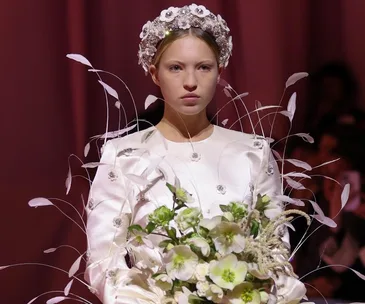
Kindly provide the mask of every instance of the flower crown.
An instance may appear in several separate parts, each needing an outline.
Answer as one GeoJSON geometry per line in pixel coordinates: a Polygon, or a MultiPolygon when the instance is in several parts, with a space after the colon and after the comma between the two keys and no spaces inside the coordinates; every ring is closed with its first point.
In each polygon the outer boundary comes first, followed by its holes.
{"type": "Polygon", "coordinates": [[[153,58],[157,50],[157,44],[171,31],[182,29],[185,30],[191,28],[191,27],[200,28],[213,36],[219,48],[219,64],[225,67],[227,66],[232,52],[232,38],[229,34],[229,29],[224,19],[219,14],[216,16],[202,5],[191,4],[180,8],[176,7],[170,7],[162,11],[159,17],[152,21],[148,21],[143,27],[140,36],[141,40],[138,53],[139,61],[146,73],[147,73],[149,67],[152,63],[153,58]]]}

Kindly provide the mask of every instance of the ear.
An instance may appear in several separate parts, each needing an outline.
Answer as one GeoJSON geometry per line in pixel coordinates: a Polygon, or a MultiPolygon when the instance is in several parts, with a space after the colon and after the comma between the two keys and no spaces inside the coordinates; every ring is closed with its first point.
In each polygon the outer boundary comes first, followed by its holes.
{"type": "Polygon", "coordinates": [[[151,65],[149,68],[149,72],[154,83],[158,86],[160,86],[160,85],[158,77],[158,70],[156,66],[155,65],[151,65]]]}
{"type": "Polygon", "coordinates": [[[221,74],[223,71],[223,66],[220,65],[218,68],[218,71],[217,84],[219,83],[221,74]]]}

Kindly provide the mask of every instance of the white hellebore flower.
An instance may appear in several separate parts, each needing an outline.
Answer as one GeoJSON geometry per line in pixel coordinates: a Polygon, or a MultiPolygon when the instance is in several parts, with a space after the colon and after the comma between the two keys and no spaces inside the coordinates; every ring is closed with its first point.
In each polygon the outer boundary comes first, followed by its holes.
{"type": "Polygon", "coordinates": [[[222,289],[218,286],[214,284],[210,284],[209,288],[206,292],[205,298],[206,297],[209,301],[213,301],[215,303],[222,303],[223,296],[224,294],[222,289]]]}
{"type": "Polygon", "coordinates": [[[234,221],[234,217],[232,213],[230,212],[224,212],[223,215],[229,222],[233,222],[234,221]]]}
{"type": "Polygon", "coordinates": [[[159,275],[154,278],[154,279],[156,282],[156,286],[160,287],[163,290],[167,291],[171,290],[173,283],[170,277],[166,274],[159,274],[159,275]]]}
{"type": "Polygon", "coordinates": [[[200,219],[202,216],[201,212],[199,208],[193,207],[195,208],[187,208],[179,212],[179,213],[175,218],[175,220],[180,230],[184,231],[192,227],[196,227],[199,223],[200,219]]]}
{"type": "Polygon", "coordinates": [[[148,234],[144,232],[136,230],[134,230],[133,233],[134,236],[129,239],[128,243],[133,245],[137,247],[142,245],[146,245],[148,248],[153,249],[154,247],[154,246],[151,240],[148,239],[148,234]]]}
{"type": "Polygon", "coordinates": [[[205,263],[199,263],[196,267],[195,272],[195,276],[198,281],[206,281],[206,276],[208,276],[209,272],[209,263],[203,262],[205,263]]]}
{"type": "Polygon", "coordinates": [[[282,209],[280,206],[280,205],[279,201],[271,199],[269,196],[265,195],[262,198],[262,203],[266,204],[264,211],[265,216],[271,220],[275,218],[281,214],[283,210],[282,209]]]}
{"type": "Polygon", "coordinates": [[[247,272],[247,263],[242,261],[238,261],[236,256],[233,254],[229,254],[222,259],[217,261],[211,261],[210,263],[209,276],[212,281],[217,285],[222,288],[232,290],[236,286],[242,283],[245,279],[247,272]]]}
{"type": "Polygon", "coordinates": [[[161,20],[159,21],[167,22],[171,22],[177,15],[179,8],[175,7],[169,7],[169,8],[162,11],[159,18],[161,20]]]}
{"type": "Polygon", "coordinates": [[[296,278],[284,275],[280,275],[278,278],[274,278],[274,281],[277,288],[277,297],[278,301],[277,304],[282,304],[287,303],[294,304],[299,303],[304,298],[306,294],[306,290],[305,285],[296,278]]]}
{"type": "Polygon", "coordinates": [[[220,216],[216,216],[210,219],[201,219],[199,224],[200,226],[205,228],[209,230],[211,230],[216,227],[220,222],[221,224],[222,217],[220,216]]]}
{"type": "Polygon", "coordinates": [[[265,291],[260,291],[259,294],[260,292],[261,303],[268,303],[269,299],[269,294],[265,291]]]}
{"type": "Polygon", "coordinates": [[[193,293],[188,289],[184,286],[182,288],[182,292],[175,292],[175,300],[177,300],[178,304],[189,304],[189,296],[192,294],[196,294],[194,293],[193,293]]]}
{"type": "Polygon", "coordinates": [[[256,289],[254,289],[252,284],[247,282],[246,282],[236,286],[230,293],[229,291],[227,295],[228,301],[228,303],[233,304],[260,304],[261,300],[260,292],[256,289]]]}
{"type": "Polygon", "coordinates": [[[208,243],[205,238],[201,237],[197,236],[199,237],[194,237],[190,239],[187,241],[188,243],[193,245],[199,248],[202,254],[202,255],[206,257],[210,255],[210,247],[208,243]]]}
{"type": "Polygon", "coordinates": [[[223,255],[228,254],[233,252],[238,253],[243,252],[245,245],[245,238],[243,232],[241,228],[238,224],[229,222],[222,222],[210,231],[210,236],[212,237],[215,247],[219,253],[223,255]]]}
{"type": "Polygon", "coordinates": [[[208,281],[198,281],[196,285],[197,291],[198,296],[203,297],[204,297],[206,296],[206,292],[210,289],[209,288],[210,285],[208,281]]]}
{"type": "Polygon", "coordinates": [[[195,253],[191,251],[190,247],[183,245],[179,245],[174,247],[169,251],[165,257],[166,270],[169,277],[174,280],[175,279],[186,281],[190,279],[194,275],[195,269],[198,264],[198,257],[195,253]]]}

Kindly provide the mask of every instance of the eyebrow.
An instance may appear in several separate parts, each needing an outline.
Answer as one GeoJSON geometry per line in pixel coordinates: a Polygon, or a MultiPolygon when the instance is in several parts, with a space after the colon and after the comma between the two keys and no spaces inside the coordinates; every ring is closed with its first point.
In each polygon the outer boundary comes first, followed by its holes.
{"type": "MultiPolygon", "coordinates": [[[[204,64],[204,63],[207,64],[213,64],[214,62],[213,60],[209,59],[204,59],[206,60],[199,61],[197,64],[197,65],[204,64]]],[[[181,65],[185,65],[185,63],[181,61],[172,59],[165,62],[168,64],[175,63],[177,63],[181,65]]]]}

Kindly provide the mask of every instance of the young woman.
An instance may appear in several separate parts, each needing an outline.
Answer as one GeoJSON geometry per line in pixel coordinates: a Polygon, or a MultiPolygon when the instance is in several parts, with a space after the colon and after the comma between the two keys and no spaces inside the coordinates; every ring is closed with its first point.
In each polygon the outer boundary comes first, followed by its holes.
{"type": "MultiPolygon", "coordinates": [[[[179,184],[189,193],[189,205],[200,207],[204,217],[212,217],[221,213],[219,205],[235,201],[243,201],[259,194],[267,194],[272,197],[281,193],[280,177],[268,144],[262,137],[229,130],[211,124],[207,117],[206,108],[213,98],[222,69],[226,67],[232,50],[232,42],[227,25],[220,15],[216,16],[204,7],[193,4],[180,8],[170,7],[152,22],[148,21],[143,27],[139,52],[140,63],[151,76],[155,84],[160,87],[165,103],[164,117],[155,127],[120,138],[108,141],[104,147],[100,165],[91,189],[88,207],[88,220],[89,258],[86,277],[103,303],[160,303],[164,296],[160,290],[146,286],[145,277],[133,265],[155,271],[162,262],[158,249],[145,245],[125,248],[128,241],[127,227],[132,223],[145,225],[148,215],[161,205],[172,207],[172,195],[165,183],[179,184]]],[[[273,200],[266,214],[271,218],[281,212],[281,205],[273,200]]]]}

